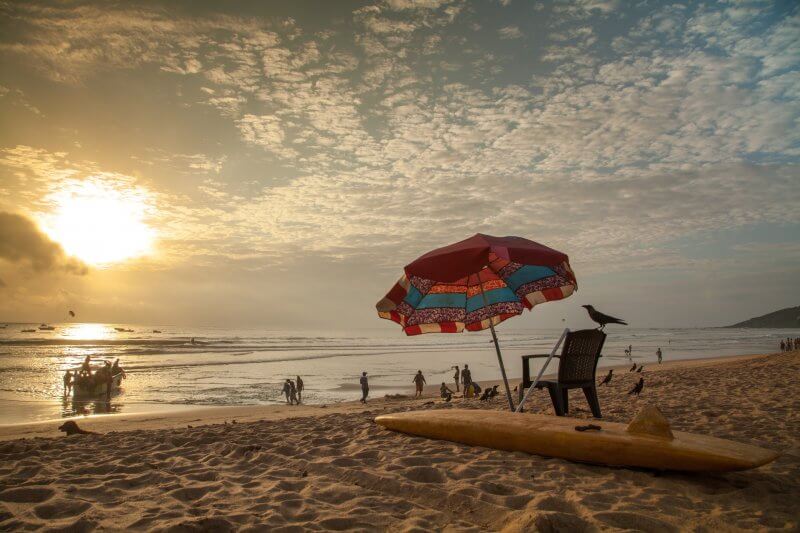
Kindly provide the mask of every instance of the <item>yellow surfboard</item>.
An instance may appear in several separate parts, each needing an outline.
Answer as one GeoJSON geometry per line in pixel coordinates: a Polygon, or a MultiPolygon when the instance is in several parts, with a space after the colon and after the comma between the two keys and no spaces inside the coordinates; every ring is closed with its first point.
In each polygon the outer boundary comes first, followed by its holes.
{"type": "Polygon", "coordinates": [[[718,438],[671,430],[667,422],[655,407],[647,407],[628,425],[597,420],[585,420],[545,415],[482,410],[448,409],[403,412],[378,416],[374,421],[388,429],[425,437],[502,450],[527,452],[533,454],[601,465],[638,467],[665,470],[705,472],[719,472],[745,470],[766,464],[778,457],[779,453],[762,448],[718,438]],[[590,424],[601,429],[575,430],[590,424]]]}

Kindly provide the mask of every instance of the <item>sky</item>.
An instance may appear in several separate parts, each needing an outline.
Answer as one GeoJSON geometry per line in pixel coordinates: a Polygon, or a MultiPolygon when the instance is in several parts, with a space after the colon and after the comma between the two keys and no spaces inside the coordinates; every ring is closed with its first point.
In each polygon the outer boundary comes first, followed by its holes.
{"type": "Polygon", "coordinates": [[[427,0],[387,0],[362,2],[0,2],[0,321],[65,321],[70,308],[84,321],[257,327],[300,330],[398,327],[377,318],[374,306],[400,276],[403,266],[428,250],[480,233],[523,236],[567,253],[580,287],[569,299],[540,306],[501,327],[588,326],[581,304],[591,304],[638,327],[719,326],[800,303],[800,4],[789,1],[678,2],[594,0],[562,2],[427,0]]]}

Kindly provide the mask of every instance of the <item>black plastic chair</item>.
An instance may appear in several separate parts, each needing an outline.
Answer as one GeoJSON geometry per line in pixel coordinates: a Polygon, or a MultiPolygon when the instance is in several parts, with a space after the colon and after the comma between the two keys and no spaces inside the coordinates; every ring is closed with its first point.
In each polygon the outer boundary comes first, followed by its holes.
{"type": "MultiPolygon", "coordinates": [[[[578,388],[583,390],[594,417],[598,418],[602,417],[596,389],[596,368],[606,337],[605,333],[596,329],[589,329],[569,332],[565,338],[561,355],[555,355],[559,360],[558,376],[557,381],[541,380],[536,385],[537,390],[547,387],[557,416],[564,416],[569,413],[568,390],[578,388]]],[[[529,359],[549,357],[549,354],[522,355],[523,373],[523,379],[519,389],[519,399],[522,400],[524,390],[531,387],[531,383],[529,359]]]]}

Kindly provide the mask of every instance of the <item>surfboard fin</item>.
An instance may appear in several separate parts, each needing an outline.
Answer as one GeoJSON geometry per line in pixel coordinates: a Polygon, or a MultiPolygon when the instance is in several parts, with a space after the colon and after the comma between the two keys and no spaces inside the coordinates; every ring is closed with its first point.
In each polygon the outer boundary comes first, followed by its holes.
{"type": "Polygon", "coordinates": [[[672,440],[674,436],[670,428],[669,423],[660,410],[655,405],[647,405],[639,411],[627,426],[626,432],[639,435],[647,435],[672,440]]]}

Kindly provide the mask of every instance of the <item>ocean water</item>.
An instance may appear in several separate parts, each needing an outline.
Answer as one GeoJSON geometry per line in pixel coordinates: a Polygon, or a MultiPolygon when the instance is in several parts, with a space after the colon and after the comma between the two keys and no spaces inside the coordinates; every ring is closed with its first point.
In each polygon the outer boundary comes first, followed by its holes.
{"type": "MultiPolygon", "coordinates": [[[[475,381],[500,379],[500,375],[490,333],[436,334],[406,337],[391,323],[382,328],[333,332],[300,332],[254,329],[189,328],[165,325],[56,323],[54,331],[38,331],[38,324],[12,324],[0,328],[0,425],[70,416],[151,411],[196,406],[263,404],[282,402],[281,386],[286,377],[302,376],[306,386],[305,403],[329,403],[360,398],[358,378],[363,370],[368,372],[372,396],[412,392],[412,374],[421,369],[430,384],[453,381],[451,366],[469,364],[475,381]],[[95,358],[119,358],[128,376],[119,392],[110,401],[79,402],[63,396],[62,377],[64,370],[78,366],[87,354],[95,358]],[[133,332],[120,332],[114,328],[122,328],[133,332]],[[37,329],[23,334],[22,329],[37,329]]],[[[628,362],[623,349],[632,344],[634,361],[647,364],[655,361],[655,350],[661,346],[665,360],[776,352],[781,338],[797,335],[797,330],[709,329],[637,329],[610,326],[600,366],[613,366],[628,362]]],[[[520,355],[548,352],[560,335],[561,329],[513,329],[500,326],[498,332],[509,378],[521,375],[520,355]]]]}

